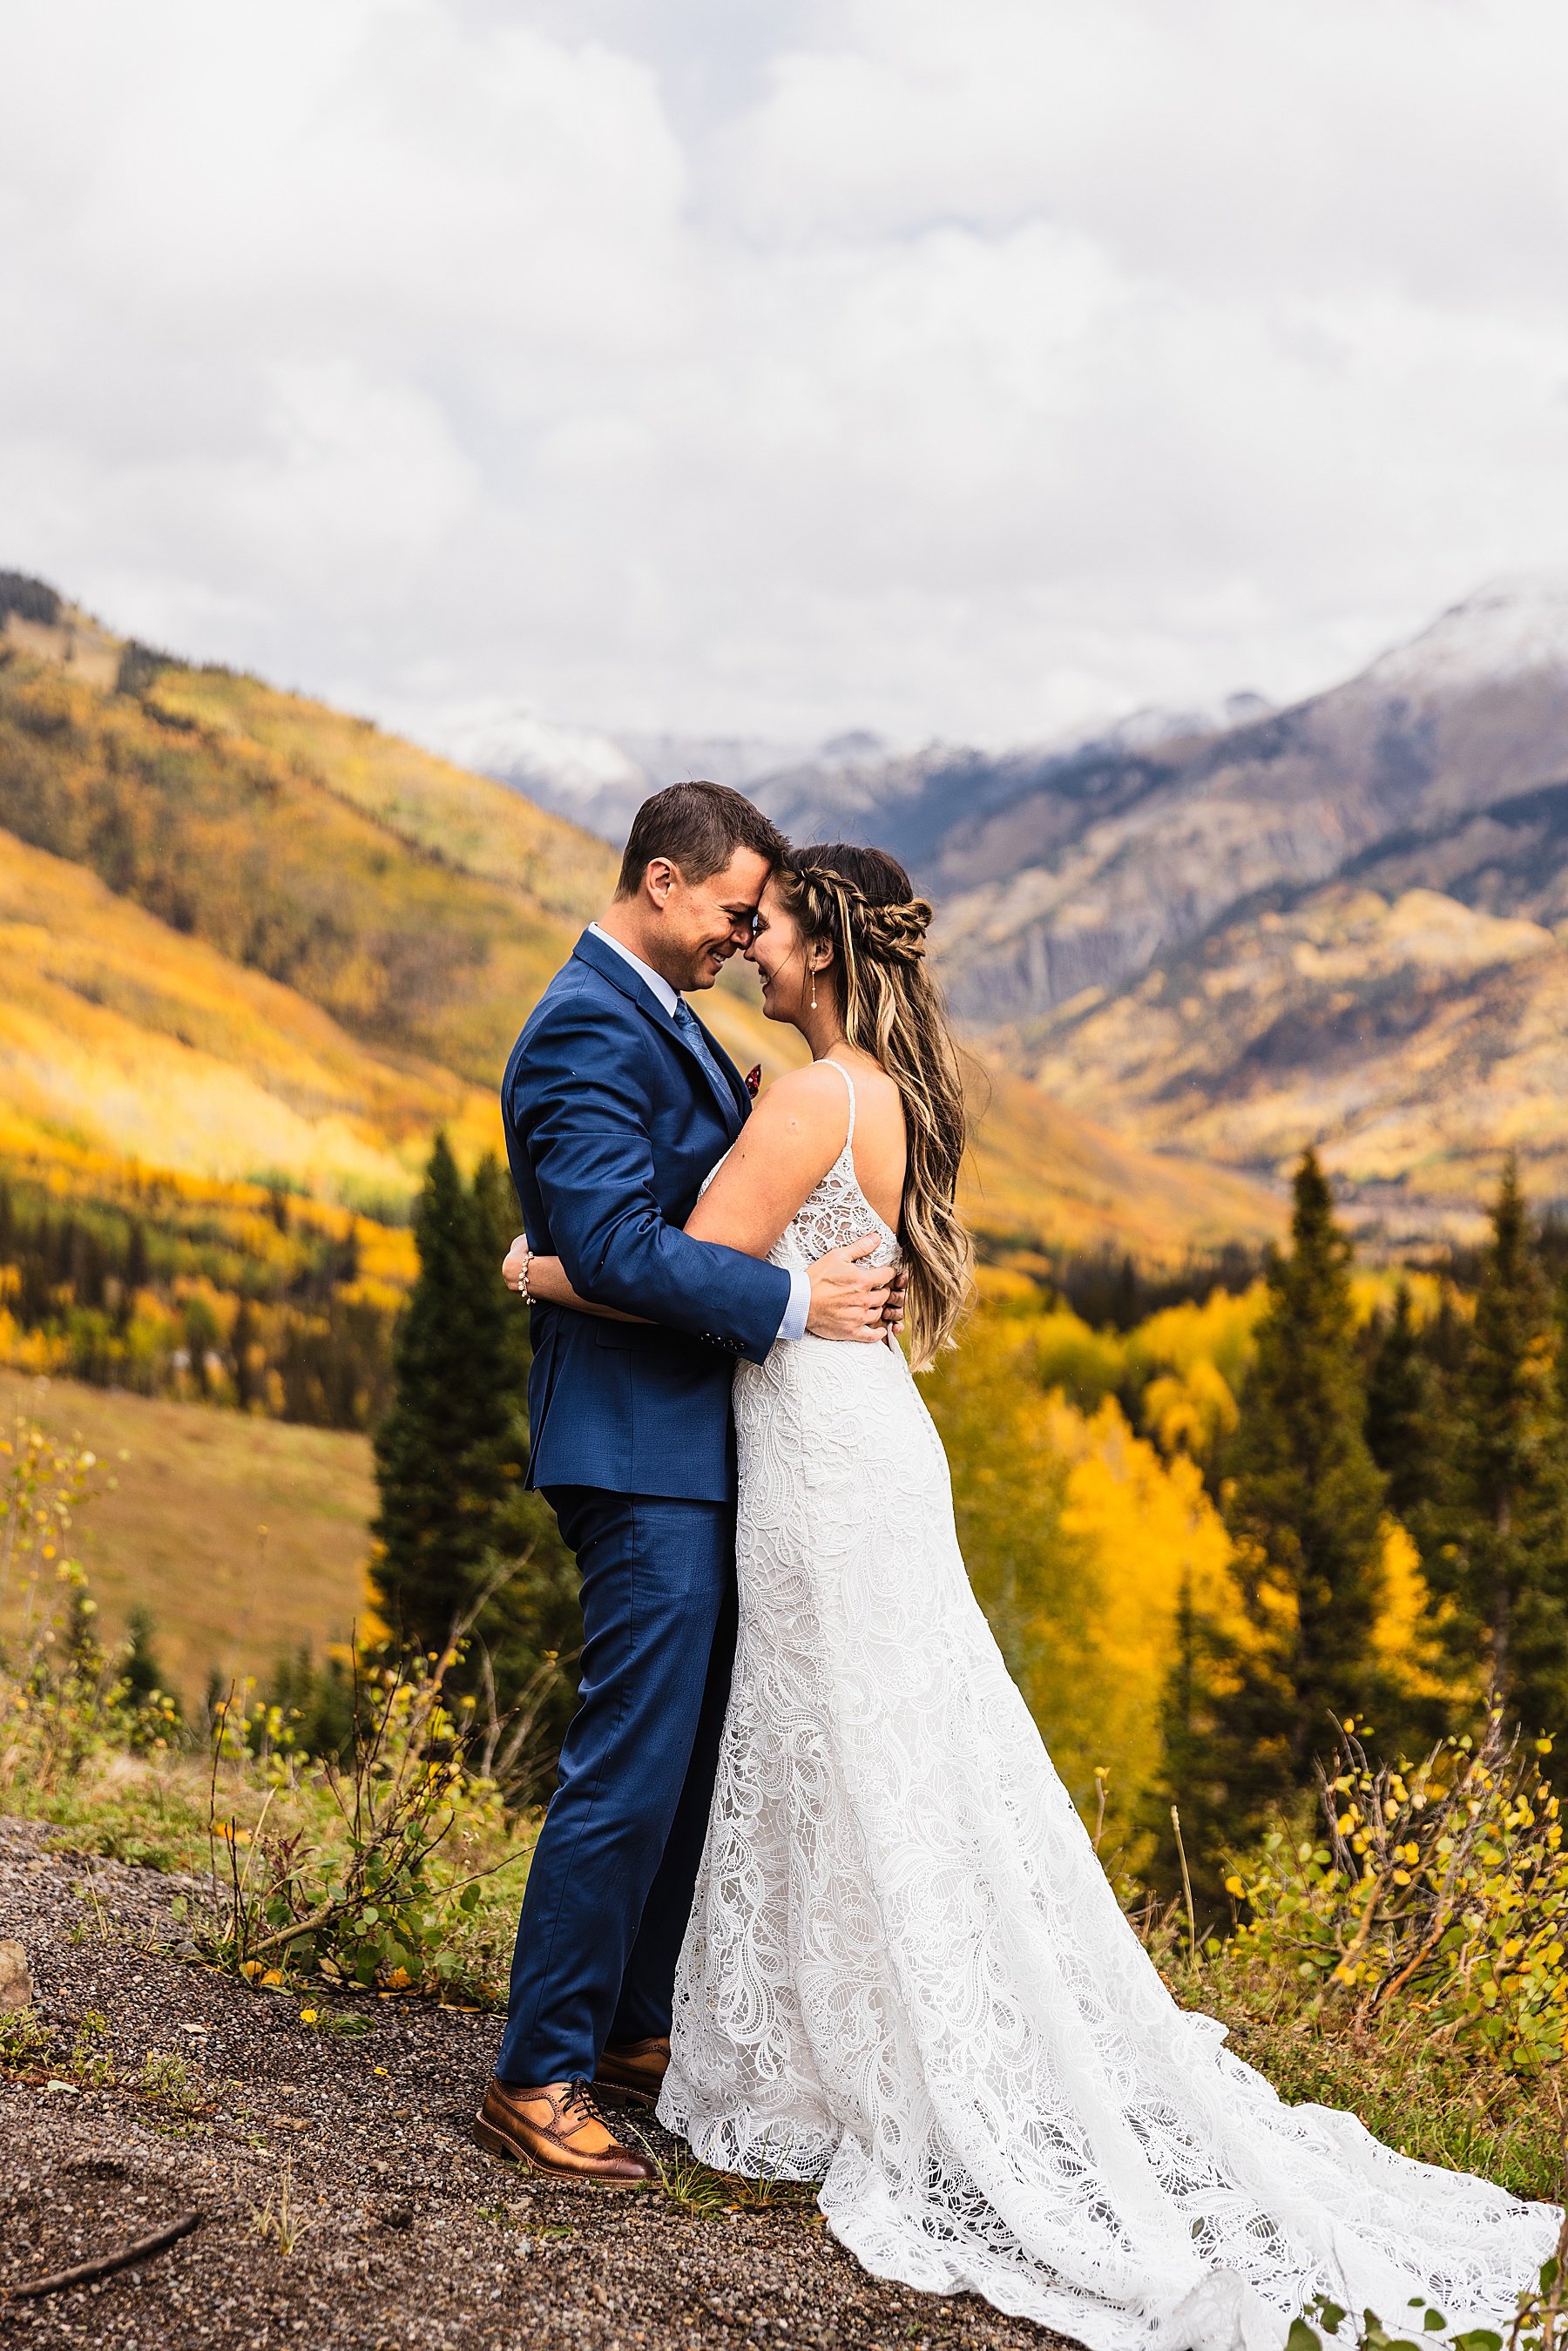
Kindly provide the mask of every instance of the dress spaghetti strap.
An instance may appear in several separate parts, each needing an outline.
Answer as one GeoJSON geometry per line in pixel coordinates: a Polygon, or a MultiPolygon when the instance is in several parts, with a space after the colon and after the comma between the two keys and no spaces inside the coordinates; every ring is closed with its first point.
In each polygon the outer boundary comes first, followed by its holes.
{"type": "Polygon", "coordinates": [[[845,1066],[828,1057],[825,1064],[838,1069],[844,1080],[849,1092],[849,1121],[844,1149],[850,1149],[853,1142],[856,1107],[856,1092],[852,1077],[845,1066]]]}

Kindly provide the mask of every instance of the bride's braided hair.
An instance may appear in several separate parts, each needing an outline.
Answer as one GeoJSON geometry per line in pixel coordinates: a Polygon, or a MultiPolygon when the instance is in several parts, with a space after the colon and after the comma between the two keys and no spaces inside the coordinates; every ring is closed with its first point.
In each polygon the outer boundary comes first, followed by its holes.
{"type": "Polygon", "coordinates": [[[782,896],[806,940],[831,946],[831,974],[839,993],[846,1040],[875,1060],[898,1086],[904,1114],[908,1152],[898,1232],[905,1260],[912,1358],[917,1369],[925,1368],[951,1338],[971,1285],[972,1246],[954,1204],[967,1136],[966,1111],[957,1059],[939,993],[925,961],[932,912],[897,861],[882,851],[836,842],[791,851],[777,880],[782,896]]]}

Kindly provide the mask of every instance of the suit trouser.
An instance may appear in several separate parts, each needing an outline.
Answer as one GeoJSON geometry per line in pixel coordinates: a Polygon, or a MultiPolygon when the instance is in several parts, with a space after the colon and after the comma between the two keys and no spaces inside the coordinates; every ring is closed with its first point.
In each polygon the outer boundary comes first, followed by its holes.
{"type": "Polygon", "coordinates": [[[529,1869],[511,1972],[508,2019],[497,2071],[501,2080],[530,2087],[593,2074],[601,2049],[670,2032],[674,1969],[690,1912],[706,1831],[732,1671],[736,1633],[735,1504],[615,1494],[582,1486],[544,1489],[580,1568],[584,1630],[580,1701],[562,1748],[559,1779],[529,1869]]]}

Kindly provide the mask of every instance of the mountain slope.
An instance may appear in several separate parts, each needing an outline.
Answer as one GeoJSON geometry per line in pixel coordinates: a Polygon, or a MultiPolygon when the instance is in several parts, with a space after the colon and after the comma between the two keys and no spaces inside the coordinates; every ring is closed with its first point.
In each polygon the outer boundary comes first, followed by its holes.
{"type": "Polygon", "coordinates": [[[597,914],[612,887],[618,861],[602,841],[517,793],[497,790],[493,780],[455,766],[371,724],[228,671],[169,667],[161,670],[142,705],[154,716],[193,722],[206,733],[260,747],[439,862],[520,893],[532,907],[578,925],[597,914]]]}
{"type": "MultiPolygon", "coordinates": [[[[1019,869],[999,863],[944,905],[944,952],[955,1008],[981,1026],[1049,1010],[1088,987],[1113,987],[1192,942],[1257,892],[1320,883],[1403,843],[1406,881],[1432,885],[1443,865],[1410,856],[1423,838],[1449,839],[1485,811],[1561,782],[1568,773],[1568,591],[1549,586],[1483,592],[1344,685],[1194,747],[1154,775],[1114,774],[1103,789],[1123,803],[1067,831],[1051,852],[1019,869]]],[[[1547,901],[1553,914],[1568,909],[1568,860],[1555,865],[1547,901]]],[[[1499,872],[1490,901],[1495,912],[1521,911],[1506,877],[1499,872]]]]}
{"type": "MultiPolygon", "coordinates": [[[[237,964],[110,892],[93,874],[0,832],[0,1153],[16,1162],[120,1161],[227,1183],[275,1183],[384,1216],[405,1214],[436,1126],[445,1126],[465,1159],[500,1143],[496,1096],[431,1064],[378,1057],[298,993],[237,964]]],[[[1054,1105],[1007,1071],[976,1074],[975,1096],[984,1113],[965,1183],[965,1206],[989,1252],[1114,1246],[1158,1262],[1230,1238],[1256,1240],[1277,1229],[1277,1203],[1242,1180],[1155,1159],[1054,1105]]]]}
{"type": "MultiPolygon", "coordinates": [[[[0,651],[0,821],[19,839],[1,909],[13,1009],[0,1034],[0,1080],[12,1148],[105,1147],[197,1174],[278,1173],[336,1198],[405,1199],[434,1125],[452,1124],[474,1149],[499,1138],[493,1090],[518,1026],[613,880],[614,858],[603,845],[489,779],[469,776],[359,721],[247,680],[139,656],[130,694],[85,684],[57,658],[9,638],[0,651]]],[[[1213,1238],[1256,1238],[1279,1222],[1272,1193],[1191,1167],[1172,1172],[1066,1116],[1043,1114],[1031,1090],[1004,1081],[983,1122],[974,1159],[977,1212],[989,1246],[1027,1250],[1114,1242],[1168,1260],[1213,1238]]],[[[750,972],[735,967],[702,1008],[736,1060],[771,1076],[800,1057],[800,1040],[763,1019],[750,972]]]]}
{"type": "MultiPolygon", "coordinates": [[[[437,866],[497,886],[512,898],[518,937],[542,928],[545,951],[525,976],[521,995],[511,993],[516,975],[509,966],[493,977],[501,999],[493,1008],[497,1046],[480,1043],[476,1065],[494,1081],[513,1040],[545,980],[565,956],[581,927],[602,909],[613,891],[620,859],[606,843],[488,777],[465,771],[369,724],[228,672],[169,669],[162,672],[144,705],[153,716],[197,725],[237,748],[255,745],[357,810],[437,866]]],[[[762,1019],[754,981],[732,968],[708,1000],[704,1015],[742,1068],[759,1063],[769,1078],[793,1063],[795,1042],[762,1019]]],[[[481,992],[488,975],[469,971],[465,985],[481,992]]]]}
{"type": "Polygon", "coordinates": [[[29,843],[89,867],[115,892],[237,961],[296,989],[375,1048],[437,1061],[480,1083],[492,1076],[526,1009],[569,947],[577,925],[521,890],[457,872],[341,797],[296,759],[236,731],[207,727],[159,699],[104,695],[15,658],[0,673],[0,821],[29,843]]]}
{"type": "Polygon", "coordinates": [[[1096,1122],[1091,1101],[1071,1109],[998,1064],[970,1062],[968,1094],[977,1130],[959,1191],[960,1206],[984,1255],[1000,1258],[1020,1251],[1126,1251],[1146,1265],[1170,1265],[1235,1240],[1255,1245],[1281,1238],[1286,1219],[1282,1193],[1192,1157],[1157,1155],[1096,1122]]]}
{"type": "Polygon", "coordinates": [[[274,1181],[350,1205],[404,1212],[436,1126],[445,1124],[467,1157],[494,1141],[494,1097],[433,1065],[379,1059],[303,997],[115,896],[90,872],[0,832],[0,1143],[10,1154],[48,1159],[63,1147],[228,1182],[274,1181]]]}
{"type": "Polygon", "coordinates": [[[1474,909],[1444,893],[1414,887],[1392,898],[1346,881],[1311,893],[1280,894],[1112,994],[1095,990],[1010,1034],[1011,1056],[1065,1103],[1094,1106],[1146,1146],[1194,1152],[1236,1165],[1283,1170],[1306,1143],[1317,1144],[1346,1197],[1400,1233],[1416,1234],[1479,1201],[1494,1184],[1503,1151],[1515,1150],[1531,1195],[1546,1201],[1568,1198],[1568,945],[1541,924],[1474,909]]]}

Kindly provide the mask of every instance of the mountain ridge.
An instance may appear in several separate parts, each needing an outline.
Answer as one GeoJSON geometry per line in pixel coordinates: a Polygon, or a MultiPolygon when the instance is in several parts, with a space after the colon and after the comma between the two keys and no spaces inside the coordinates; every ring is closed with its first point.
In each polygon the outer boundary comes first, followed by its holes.
{"type": "Polygon", "coordinates": [[[1470,1214],[1511,1143],[1548,1198],[1568,1200],[1568,1114],[1549,1040],[1559,1005],[1552,939],[1568,925],[1568,580],[1544,575],[1489,582],[1343,681],[1277,710],[1245,696],[1216,715],[1142,713],[1066,743],[995,752],[952,745],[897,753],[863,740],[749,778],[747,788],[794,835],[872,837],[903,856],[936,905],[938,966],[956,1017],[994,1055],[1145,1146],[1192,1154],[1278,1177],[1304,1142],[1320,1144],[1350,1204],[1417,1234],[1470,1214]],[[1490,958],[1478,916],[1538,926],[1542,952],[1490,958]],[[1227,1011],[1190,1029],[1182,1005],[1212,1001],[1227,1011]],[[1440,918],[1419,896],[1435,891],[1454,904],[1440,918]],[[1367,1057],[1354,1103],[1354,1039],[1367,1057]],[[1259,999],[1242,1019],[1250,974],[1259,999]]]}
{"type": "MultiPolygon", "coordinates": [[[[11,957],[13,1002],[0,1008],[0,1119],[16,1149],[109,1150],[117,1131],[152,1154],[162,1118],[166,1164],[198,1173],[256,1174],[256,1155],[291,1180],[405,1205],[435,1124],[454,1125],[471,1153],[500,1139],[494,1088],[521,1019],[612,885],[616,860],[609,847],[491,780],[466,773],[371,725],[225,671],[191,668],[99,633],[118,663],[111,685],[80,676],[60,641],[19,640],[8,625],[0,647],[0,826],[8,829],[11,895],[0,894],[0,959],[11,957]],[[259,1039],[265,999],[277,1034],[259,1039]],[[149,978],[138,1013],[139,960],[149,978]]],[[[964,1195],[988,1249],[1004,1253],[1127,1245],[1161,1262],[1231,1238],[1258,1241],[1279,1228],[1281,1203],[1270,1189],[1188,1164],[1167,1167],[998,1071],[964,1195]]],[[[764,1020],[749,973],[730,971],[702,1010],[737,1062],[774,1076],[804,1050],[794,1034],[764,1020]]]]}

